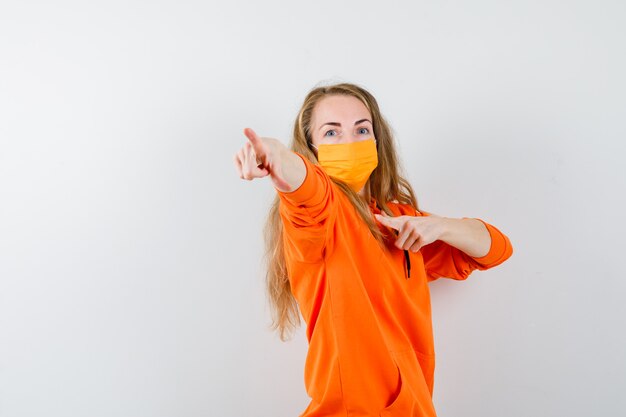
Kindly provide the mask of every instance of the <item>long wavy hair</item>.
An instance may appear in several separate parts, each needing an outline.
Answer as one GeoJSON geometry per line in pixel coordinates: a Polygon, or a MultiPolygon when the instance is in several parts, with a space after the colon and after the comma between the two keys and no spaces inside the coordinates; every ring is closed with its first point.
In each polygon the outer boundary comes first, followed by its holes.
{"type": "MultiPolygon", "coordinates": [[[[369,203],[373,198],[382,210],[392,215],[386,203],[392,201],[410,205],[419,211],[414,191],[408,181],[400,175],[401,169],[390,127],[380,112],[378,104],[374,97],[362,87],[351,83],[341,83],[332,85],[316,87],[309,92],[304,101],[295,121],[290,149],[302,155],[314,164],[319,164],[315,153],[312,148],[311,123],[314,108],[319,101],[328,95],[346,95],[355,97],[363,103],[371,114],[374,133],[377,141],[378,165],[371,174],[364,188],[364,195],[360,196],[344,183],[334,178],[330,178],[347,197],[379,243],[383,246],[383,237],[369,208],[369,203]]],[[[271,206],[264,229],[264,236],[266,249],[265,260],[267,269],[266,280],[266,290],[272,317],[271,331],[278,331],[282,341],[287,341],[301,322],[297,302],[291,290],[286,264],[283,246],[283,227],[278,210],[280,201],[277,195],[271,206]]]]}

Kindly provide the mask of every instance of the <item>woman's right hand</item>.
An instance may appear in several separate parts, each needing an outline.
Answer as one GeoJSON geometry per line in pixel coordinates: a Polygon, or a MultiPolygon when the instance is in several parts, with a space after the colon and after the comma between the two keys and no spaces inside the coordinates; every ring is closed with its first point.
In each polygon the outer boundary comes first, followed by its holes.
{"type": "Polygon", "coordinates": [[[260,137],[250,128],[245,128],[244,133],[249,139],[237,153],[234,158],[235,166],[241,179],[251,180],[264,177],[269,175],[277,189],[284,191],[290,191],[291,187],[288,182],[284,179],[281,161],[281,157],[287,149],[285,146],[276,139],[260,137]]]}

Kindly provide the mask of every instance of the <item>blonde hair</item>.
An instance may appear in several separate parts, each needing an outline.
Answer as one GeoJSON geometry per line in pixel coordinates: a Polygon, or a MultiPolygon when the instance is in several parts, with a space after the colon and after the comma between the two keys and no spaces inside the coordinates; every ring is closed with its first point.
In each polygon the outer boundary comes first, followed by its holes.
{"type": "MultiPolygon", "coordinates": [[[[360,196],[344,183],[331,177],[331,179],[348,198],[369,228],[373,236],[382,244],[383,237],[369,209],[369,203],[372,197],[387,214],[392,215],[386,203],[392,201],[410,205],[419,211],[414,192],[408,181],[400,175],[399,163],[390,127],[381,114],[376,100],[370,93],[360,86],[349,83],[341,83],[332,85],[317,87],[311,90],[306,97],[295,121],[290,149],[302,155],[314,164],[318,164],[317,158],[310,146],[312,142],[311,131],[311,121],[315,105],[323,98],[330,95],[345,95],[352,96],[360,100],[370,112],[378,151],[378,165],[372,173],[364,188],[364,197],[360,196]]],[[[286,265],[283,247],[283,228],[278,209],[281,200],[276,196],[270,209],[264,231],[266,251],[265,260],[267,265],[266,290],[270,306],[272,318],[271,330],[278,330],[281,341],[286,341],[300,324],[300,318],[297,301],[292,293],[286,265]]]]}

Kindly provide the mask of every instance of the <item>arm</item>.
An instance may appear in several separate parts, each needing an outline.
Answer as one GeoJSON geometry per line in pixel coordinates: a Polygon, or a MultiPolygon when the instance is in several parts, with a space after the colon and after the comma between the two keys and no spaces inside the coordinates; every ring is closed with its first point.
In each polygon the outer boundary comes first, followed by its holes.
{"type": "Polygon", "coordinates": [[[272,138],[259,137],[252,129],[247,128],[243,131],[248,140],[235,156],[234,161],[240,178],[248,180],[265,177],[269,175],[277,191],[287,192],[294,191],[300,187],[306,177],[306,168],[301,158],[277,140],[272,138]]]}
{"type": "Polygon", "coordinates": [[[439,239],[460,250],[472,257],[479,258],[487,255],[491,246],[491,236],[485,225],[481,221],[471,218],[464,218],[460,219],[452,218],[441,218],[441,232],[439,239]]]}
{"type": "Polygon", "coordinates": [[[375,215],[382,224],[400,231],[395,244],[399,249],[410,250],[414,252],[420,251],[423,256],[425,268],[431,281],[440,277],[447,277],[457,279],[466,279],[473,270],[478,269],[483,270],[491,268],[502,263],[512,255],[513,249],[507,236],[493,226],[478,219],[471,219],[467,218],[457,219],[445,218],[431,214],[423,216],[405,216],[391,217],[375,215]],[[483,223],[482,227],[475,222],[483,223]]]}
{"type": "Polygon", "coordinates": [[[460,247],[471,252],[472,248],[476,249],[476,243],[463,243],[464,239],[471,240],[465,233],[458,231],[449,241],[439,240],[425,246],[421,250],[429,282],[444,277],[460,280],[466,279],[474,269],[484,270],[492,268],[507,260],[514,252],[509,238],[494,226],[479,219],[464,219],[452,219],[458,221],[475,220],[481,222],[488,232],[490,245],[487,253],[475,253],[482,256],[474,256],[463,251],[460,247]],[[458,245],[458,247],[454,247],[451,243],[458,245]]]}
{"type": "Polygon", "coordinates": [[[240,178],[250,180],[270,176],[276,190],[279,201],[278,211],[283,227],[285,257],[303,262],[319,262],[324,256],[326,249],[333,246],[327,239],[328,233],[335,221],[337,210],[337,202],[331,179],[320,167],[313,164],[303,156],[290,150],[277,140],[270,138],[260,138],[250,129],[245,129],[244,133],[249,139],[235,156],[234,161],[240,178]]]}
{"type": "Polygon", "coordinates": [[[478,258],[488,255],[491,245],[491,236],[485,224],[478,219],[468,218],[459,219],[442,217],[432,214],[425,216],[407,216],[389,217],[384,214],[376,216],[377,220],[387,226],[399,231],[396,246],[400,249],[416,252],[422,247],[435,241],[440,240],[464,252],[469,256],[478,258]]]}

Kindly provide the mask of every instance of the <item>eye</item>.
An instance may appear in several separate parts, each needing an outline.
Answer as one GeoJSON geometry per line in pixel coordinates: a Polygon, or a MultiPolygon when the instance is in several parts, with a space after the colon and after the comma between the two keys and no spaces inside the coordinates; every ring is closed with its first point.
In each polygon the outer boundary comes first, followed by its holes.
{"type": "Polygon", "coordinates": [[[370,133],[368,128],[363,127],[359,129],[359,133],[362,134],[368,134],[370,133]]]}
{"type": "Polygon", "coordinates": [[[336,130],[330,130],[326,132],[325,135],[326,136],[336,136],[336,132],[334,131],[336,130]],[[335,133],[334,135],[330,135],[328,134],[332,132],[334,132],[335,133]]]}

